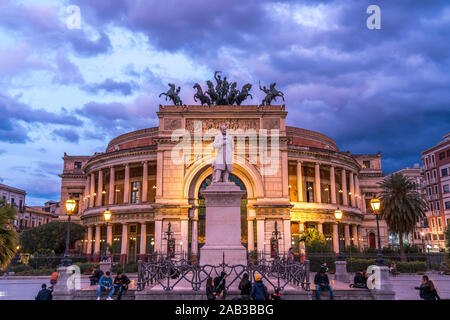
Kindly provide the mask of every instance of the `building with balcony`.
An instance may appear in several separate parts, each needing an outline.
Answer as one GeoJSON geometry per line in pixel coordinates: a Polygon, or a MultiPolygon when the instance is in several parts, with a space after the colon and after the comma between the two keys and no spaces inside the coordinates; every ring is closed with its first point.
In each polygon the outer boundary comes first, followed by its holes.
{"type": "Polygon", "coordinates": [[[422,160],[423,166],[422,170],[423,176],[423,181],[422,185],[428,205],[427,217],[429,226],[426,238],[430,243],[427,246],[428,250],[433,251],[442,251],[445,247],[445,236],[444,232],[450,221],[450,179],[449,175],[450,171],[450,132],[443,136],[443,140],[436,145],[422,152],[422,160]]]}
{"type": "MultiPolygon", "coordinates": [[[[155,252],[166,253],[170,250],[197,256],[205,240],[205,204],[200,192],[211,183],[211,162],[214,157],[211,140],[224,123],[235,138],[236,147],[232,173],[229,179],[247,192],[241,203],[241,243],[251,252],[256,251],[269,257],[274,249],[274,232],[281,234],[276,244],[280,253],[286,253],[291,246],[298,252],[301,247],[299,237],[305,228],[314,228],[323,233],[331,248],[338,252],[338,242],[343,247],[352,243],[361,248],[376,246],[376,221],[367,203],[381,190],[377,184],[382,179],[381,154],[352,155],[349,151],[340,151],[334,140],[318,132],[286,126],[286,106],[159,106],[159,126],[127,133],[113,139],[103,151],[87,156],[64,155],[64,170],[62,174],[61,200],[62,204],[70,197],[78,203],[73,219],[88,227],[83,251],[97,260],[108,243],[123,262],[133,260],[138,256],[145,260],[146,255],[155,252]],[[112,212],[112,217],[107,227],[102,214],[107,209],[112,212]],[[339,225],[334,216],[334,211],[339,208],[344,213],[339,225]],[[168,240],[174,238],[171,247],[168,240]]],[[[386,224],[381,220],[381,238],[383,247],[388,245],[386,224]]],[[[61,217],[65,216],[65,208],[61,204],[61,217]]]]}

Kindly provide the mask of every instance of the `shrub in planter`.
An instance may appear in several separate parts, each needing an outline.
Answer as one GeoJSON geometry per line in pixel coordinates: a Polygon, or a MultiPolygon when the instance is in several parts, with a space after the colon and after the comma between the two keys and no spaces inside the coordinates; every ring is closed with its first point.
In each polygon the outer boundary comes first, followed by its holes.
{"type": "Polygon", "coordinates": [[[138,271],[138,264],[134,262],[133,263],[129,263],[125,265],[124,272],[127,273],[137,273],[138,271]]]}
{"type": "Polygon", "coordinates": [[[85,262],[78,262],[73,264],[76,265],[80,268],[80,272],[83,274],[90,273],[95,265],[96,265],[95,263],[85,262]]]}
{"type": "Polygon", "coordinates": [[[355,272],[362,269],[362,270],[366,270],[370,265],[374,265],[376,264],[375,259],[362,259],[352,258],[348,258],[346,259],[347,265],[347,271],[350,272],[355,272]]]}
{"type": "Polygon", "coordinates": [[[427,269],[426,263],[421,261],[412,261],[410,262],[396,262],[397,268],[398,271],[402,273],[415,273],[421,271],[425,272],[427,269]]]}

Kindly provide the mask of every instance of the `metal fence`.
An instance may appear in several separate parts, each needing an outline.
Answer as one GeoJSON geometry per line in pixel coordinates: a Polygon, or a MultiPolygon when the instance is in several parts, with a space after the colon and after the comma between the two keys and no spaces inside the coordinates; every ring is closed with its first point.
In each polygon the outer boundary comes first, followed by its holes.
{"type": "Polygon", "coordinates": [[[239,283],[245,273],[248,273],[249,279],[253,279],[256,274],[259,274],[264,283],[268,286],[281,291],[289,285],[302,288],[307,291],[310,291],[309,268],[309,260],[302,263],[278,258],[271,260],[265,260],[265,259],[249,261],[246,265],[239,264],[235,265],[229,265],[225,263],[225,257],[220,265],[200,265],[197,263],[192,264],[183,259],[179,260],[168,258],[161,258],[160,260],[146,263],[140,260],[138,263],[138,291],[144,290],[147,287],[160,285],[164,290],[171,291],[177,286],[190,288],[194,291],[199,291],[201,287],[205,284],[208,277],[217,277],[223,272],[227,273],[226,290],[229,290],[231,286],[239,283]]]}

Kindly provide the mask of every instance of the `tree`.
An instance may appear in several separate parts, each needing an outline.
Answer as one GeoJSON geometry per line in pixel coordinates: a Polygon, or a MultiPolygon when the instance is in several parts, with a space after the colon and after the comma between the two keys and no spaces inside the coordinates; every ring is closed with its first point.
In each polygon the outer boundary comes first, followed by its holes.
{"type": "Polygon", "coordinates": [[[5,200],[0,200],[0,268],[4,268],[10,261],[15,255],[19,237],[14,227],[14,221],[16,217],[17,212],[11,205],[7,204],[5,200]]]}
{"type": "MultiPolygon", "coordinates": [[[[21,234],[20,239],[23,252],[34,253],[41,249],[53,250],[57,254],[62,254],[65,250],[67,227],[67,222],[52,222],[25,231],[21,234]]],[[[71,244],[79,240],[83,239],[86,229],[84,226],[75,223],[71,223],[70,242],[71,244]]]]}
{"type": "Polygon", "coordinates": [[[417,190],[417,185],[411,180],[400,173],[396,173],[389,176],[379,183],[383,190],[380,195],[381,205],[380,213],[381,218],[385,220],[391,232],[399,237],[399,243],[401,260],[406,263],[406,259],[403,242],[403,235],[413,232],[416,224],[426,217],[425,213],[427,205],[421,194],[417,190]]]}
{"type": "Polygon", "coordinates": [[[325,240],[325,239],[324,235],[314,228],[307,228],[301,235],[299,240],[305,242],[305,247],[307,252],[332,252],[332,250],[325,240]]]}

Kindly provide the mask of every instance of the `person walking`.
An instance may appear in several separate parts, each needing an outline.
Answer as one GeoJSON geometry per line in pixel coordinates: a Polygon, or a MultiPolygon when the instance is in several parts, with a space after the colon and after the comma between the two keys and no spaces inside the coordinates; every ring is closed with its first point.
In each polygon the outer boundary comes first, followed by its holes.
{"type": "Polygon", "coordinates": [[[114,285],[114,289],[117,290],[118,288],[118,295],[117,300],[121,300],[122,294],[124,290],[128,290],[128,286],[131,281],[129,279],[126,275],[119,271],[117,274],[116,278],[115,278],[113,283],[114,285]]]}
{"type": "Polygon", "coordinates": [[[97,296],[97,300],[100,300],[101,294],[102,291],[106,291],[108,294],[109,292],[107,300],[112,300],[112,294],[113,296],[115,290],[114,289],[113,283],[109,271],[108,271],[103,275],[102,275],[98,283],[97,296]]]}
{"type": "Polygon", "coordinates": [[[240,290],[241,294],[241,299],[244,300],[250,300],[250,297],[252,286],[251,282],[249,281],[249,277],[248,273],[244,273],[243,276],[243,277],[239,284],[238,289],[240,290]]]}
{"type": "Polygon", "coordinates": [[[321,266],[319,272],[315,275],[314,282],[314,283],[316,287],[315,293],[316,291],[316,297],[319,301],[320,299],[320,291],[328,290],[330,293],[330,300],[334,300],[334,294],[328,278],[327,273],[326,275],[327,267],[325,266],[321,266]]]}
{"type": "Polygon", "coordinates": [[[421,299],[426,300],[440,300],[440,298],[435,288],[434,284],[431,280],[430,281],[428,276],[424,275],[422,278],[422,282],[420,286],[418,287],[412,287],[412,289],[414,289],[419,290],[419,294],[421,299]]]}
{"type": "Polygon", "coordinates": [[[267,288],[263,283],[261,279],[260,275],[255,275],[255,281],[252,287],[251,294],[252,299],[255,300],[266,300],[267,296],[268,296],[267,289],[267,288]]]}
{"type": "Polygon", "coordinates": [[[35,300],[45,301],[52,300],[52,290],[47,289],[46,284],[42,284],[41,289],[38,293],[36,297],[35,296],[35,300]]]}
{"type": "Polygon", "coordinates": [[[226,280],[227,276],[226,272],[222,271],[220,275],[214,279],[214,290],[216,294],[216,297],[222,297],[220,298],[225,301],[227,292],[226,291],[226,280]]]}
{"type": "Polygon", "coordinates": [[[206,292],[207,300],[215,300],[216,298],[214,290],[213,281],[214,280],[210,277],[208,277],[206,283],[206,292]]]}
{"type": "Polygon", "coordinates": [[[50,281],[51,287],[49,287],[53,290],[54,285],[57,283],[58,277],[58,273],[56,268],[55,271],[51,274],[50,281]]]}

